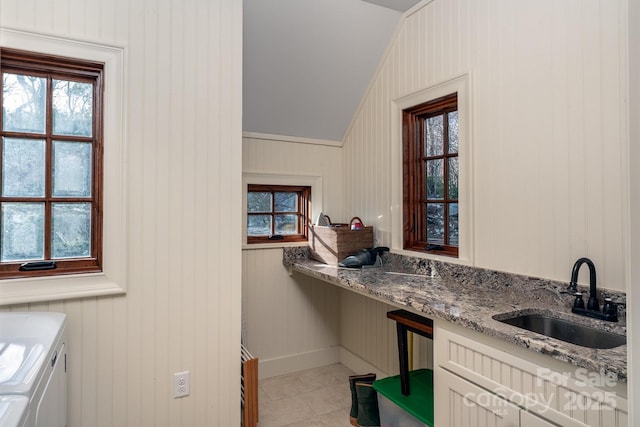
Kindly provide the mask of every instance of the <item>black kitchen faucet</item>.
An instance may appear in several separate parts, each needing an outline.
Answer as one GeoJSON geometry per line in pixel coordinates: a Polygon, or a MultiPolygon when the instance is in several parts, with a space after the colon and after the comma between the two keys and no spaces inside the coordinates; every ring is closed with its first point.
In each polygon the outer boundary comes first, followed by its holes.
{"type": "Polygon", "coordinates": [[[596,271],[594,263],[588,258],[583,257],[577,260],[573,267],[568,291],[576,296],[572,309],[574,313],[603,320],[612,321],[617,322],[617,305],[609,298],[605,298],[605,304],[601,313],[597,296],[596,271]],[[577,291],[577,283],[579,271],[583,264],[587,264],[590,274],[590,283],[589,298],[585,309],[581,293],[577,291]]]}

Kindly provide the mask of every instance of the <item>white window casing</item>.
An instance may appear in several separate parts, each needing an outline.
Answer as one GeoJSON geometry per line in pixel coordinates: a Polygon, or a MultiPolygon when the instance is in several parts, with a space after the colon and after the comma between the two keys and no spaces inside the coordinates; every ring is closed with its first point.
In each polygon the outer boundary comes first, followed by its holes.
{"type": "Polygon", "coordinates": [[[125,293],[127,288],[127,230],[125,132],[125,119],[126,115],[124,99],[125,89],[124,69],[125,51],[123,47],[111,46],[4,28],[0,28],[0,46],[20,50],[80,59],[104,63],[104,148],[103,167],[104,171],[103,188],[103,255],[102,272],[98,273],[66,275],[36,278],[5,279],[0,281],[0,305],[25,303],[125,293]]]}
{"type": "Polygon", "coordinates": [[[322,176],[295,175],[260,173],[243,173],[243,204],[242,208],[243,216],[243,229],[242,241],[243,249],[260,249],[289,246],[301,246],[305,242],[283,242],[247,244],[247,190],[249,184],[280,185],[294,185],[307,186],[311,187],[311,211],[310,218],[313,222],[322,211],[322,176]]]}
{"type": "Polygon", "coordinates": [[[473,223],[473,167],[472,133],[471,82],[471,74],[465,74],[405,96],[392,101],[391,114],[392,168],[392,231],[391,248],[393,252],[414,256],[441,260],[468,265],[473,265],[474,254],[473,223]],[[457,258],[405,250],[403,248],[403,157],[402,112],[406,109],[453,93],[458,93],[458,102],[459,172],[459,254],[457,258]]]}

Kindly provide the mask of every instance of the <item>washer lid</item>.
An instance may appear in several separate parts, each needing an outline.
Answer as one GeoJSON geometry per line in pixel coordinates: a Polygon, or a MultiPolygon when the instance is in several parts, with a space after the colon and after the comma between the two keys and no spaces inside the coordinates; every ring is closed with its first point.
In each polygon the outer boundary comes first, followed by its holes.
{"type": "Polygon", "coordinates": [[[22,427],[28,411],[26,410],[29,400],[26,396],[14,396],[9,395],[5,396],[0,396],[0,426],[5,427],[22,427]]]}
{"type": "Polygon", "coordinates": [[[30,396],[38,380],[40,372],[44,372],[45,362],[48,358],[54,344],[64,329],[65,315],[58,313],[9,313],[0,313],[0,395],[20,394],[30,396]]]}

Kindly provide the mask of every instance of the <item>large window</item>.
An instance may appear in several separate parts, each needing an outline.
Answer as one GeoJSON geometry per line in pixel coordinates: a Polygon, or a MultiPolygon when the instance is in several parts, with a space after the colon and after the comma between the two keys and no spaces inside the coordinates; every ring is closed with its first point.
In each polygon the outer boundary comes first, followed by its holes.
{"type": "Polygon", "coordinates": [[[311,188],[307,186],[267,185],[261,185],[249,184],[247,191],[247,243],[267,243],[281,241],[289,242],[304,241],[308,240],[308,226],[311,209],[311,188]]]}
{"type": "Polygon", "coordinates": [[[2,101],[0,159],[0,278],[52,275],[101,271],[102,227],[102,117],[103,64],[6,49],[1,49],[0,65],[2,80],[1,97],[2,101]]]}
{"type": "Polygon", "coordinates": [[[458,151],[458,115],[457,94],[451,94],[403,111],[403,146],[404,230],[404,248],[408,249],[458,257],[459,234],[458,219],[459,208],[458,201],[459,172],[458,151]]]}

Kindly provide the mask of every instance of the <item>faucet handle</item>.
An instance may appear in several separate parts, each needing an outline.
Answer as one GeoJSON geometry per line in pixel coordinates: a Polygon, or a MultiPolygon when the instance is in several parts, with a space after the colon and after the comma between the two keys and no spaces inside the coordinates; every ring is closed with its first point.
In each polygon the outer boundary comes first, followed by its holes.
{"type": "Polygon", "coordinates": [[[611,298],[605,298],[605,302],[603,308],[603,312],[604,314],[613,315],[617,315],[617,307],[616,303],[613,302],[611,298]]]}
{"type": "Polygon", "coordinates": [[[581,292],[577,292],[574,294],[576,298],[575,299],[573,305],[574,308],[578,308],[583,309],[585,308],[584,300],[582,298],[582,294],[581,292]]]}

